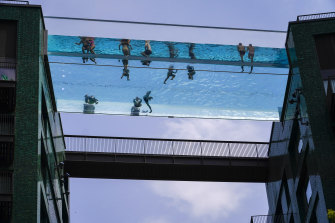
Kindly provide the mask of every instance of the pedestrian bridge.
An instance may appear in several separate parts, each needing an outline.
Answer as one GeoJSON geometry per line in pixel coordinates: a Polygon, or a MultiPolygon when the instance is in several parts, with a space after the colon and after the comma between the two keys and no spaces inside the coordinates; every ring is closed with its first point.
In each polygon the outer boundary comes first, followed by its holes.
{"type": "Polygon", "coordinates": [[[90,178],[136,179],[155,180],[209,181],[224,182],[267,182],[268,168],[268,156],[269,144],[265,142],[216,141],[200,140],[154,139],[150,138],[110,137],[91,136],[65,135],[66,153],[65,170],[70,173],[71,177],[90,178]]]}

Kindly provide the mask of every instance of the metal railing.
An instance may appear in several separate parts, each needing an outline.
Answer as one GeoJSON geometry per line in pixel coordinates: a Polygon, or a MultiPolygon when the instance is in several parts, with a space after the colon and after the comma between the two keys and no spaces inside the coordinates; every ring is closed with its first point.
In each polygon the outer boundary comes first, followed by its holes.
{"type": "Polygon", "coordinates": [[[0,222],[5,223],[10,223],[11,221],[12,204],[12,202],[10,201],[0,201],[0,222]]]}
{"type": "Polygon", "coordinates": [[[302,21],[313,20],[324,19],[331,18],[335,18],[335,12],[329,12],[325,13],[311,14],[305,15],[301,15],[297,16],[297,21],[302,21]]]}
{"type": "MultiPolygon", "coordinates": [[[[3,81],[15,81],[16,79],[16,70],[17,64],[16,59],[4,57],[0,57],[0,80],[3,81]]],[[[1,0],[0,0],[0,4],[1,2],[1,0]]]]}
{"type": "Polygon", "coordinates": [[[13,142],[0,142],[0,166],[8,166],[12,164],[13,163],[14,149],[13,142]]]}
{"type": "Polygon", "coordinates": [[[266,142],[251,142],[229,141],[218,141],[196,140],[186,140],[164,139],[140,138],[114,137],[81,136],[80,136],[76,135],[64,135],[67,151],[85,152],[114,153],[123,154],[154,155],[186,156],[220,157],[252,158],[267,158],[268,154],[269,144],[266,142]]]}
{"type": "Polygon", "coordinates": [[[8,114],[0,114],[0,135],[8,136],[13,135],[14,135],[14,115],[8,114]]]}
{"type": "Polygon", "coordinates": [[[12,193],[12,172],[5,171],[1,171],[0,174],[0,195],[11,195],[12,193]]]}
{"type": "Polygon", "coordinates": [[[252,216],[251,219],[250,223],[285,223],[284,219],[284,215],[258,215],[256,216],[252,216]]]}
{"type": "Polygon", "coordinates": [[[29,1],[19,0],[0,0],[0,5],[1,3],[10,4],[24,4],[29,5],[29,1]]]}

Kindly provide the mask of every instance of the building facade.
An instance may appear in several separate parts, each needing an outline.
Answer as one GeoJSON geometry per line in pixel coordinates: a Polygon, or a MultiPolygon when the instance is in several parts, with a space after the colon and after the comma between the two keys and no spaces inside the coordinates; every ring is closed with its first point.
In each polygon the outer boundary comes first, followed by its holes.
{"type": "Polygon", "coordinates": [[[4,223],[11,222],[68,222],[69,217],[67,179],[63,172],[64,151],[65,147],[59,113],[57,113],[47,55],[46,56],[47,36],[40,6],[14,5],[0,4],[0,131],[0,222],[4,223]]]}
{"type": "Polygon", "coordinates": [[[335,209],[335,144],[334,131],[335,121],[334,117],[335,63],[335,12],[331,19],[328,13],[316,15],[298,16],[297,21],[289,23],[286,44],[286,48],[290,66],[290,73],[288,79],[284,103],[280,122],[273,123],[269,156],[270,160],[269,175],[269,180],[266,184],[269,206],[269,214],[281,216],[281,222],[298,223],[302,222],[323,223],[328,222],[327,210],[335,209]]]}

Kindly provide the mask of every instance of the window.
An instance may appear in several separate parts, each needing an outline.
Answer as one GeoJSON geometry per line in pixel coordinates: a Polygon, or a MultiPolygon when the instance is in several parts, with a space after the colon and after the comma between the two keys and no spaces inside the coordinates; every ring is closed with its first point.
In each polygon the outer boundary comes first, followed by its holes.
{"type": "Polygon", "coordinates": [[[17,25],[15,21],[0,20],[0,58],[10,58],[15,59],[16,57],[16,50],[17,30],[17,25]]]}
{"type": "Polygon", "coordinates": [[[319,61],[320,69],[323,70],[331,69],[335,69],[335,33],[330,33],[332,34],[324,34],[315,36],[315,41],[317,53],[319,61]]]}

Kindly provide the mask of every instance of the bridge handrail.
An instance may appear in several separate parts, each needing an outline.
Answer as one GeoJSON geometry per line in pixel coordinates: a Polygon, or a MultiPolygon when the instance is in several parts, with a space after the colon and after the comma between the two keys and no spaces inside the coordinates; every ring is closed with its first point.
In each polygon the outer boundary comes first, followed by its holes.
{"type": "Polygon", "coordinates": [[[269,142],[254,142],[232,141],[202,140],[167,139],[149,138],[119,137],[93,136],[71,135],[64,135],[67,151],[112,153],[127,154],[160,155],[187,156],[216,157],[227,157],[250,158],[267,158],[268,156],[269,142]]]}

